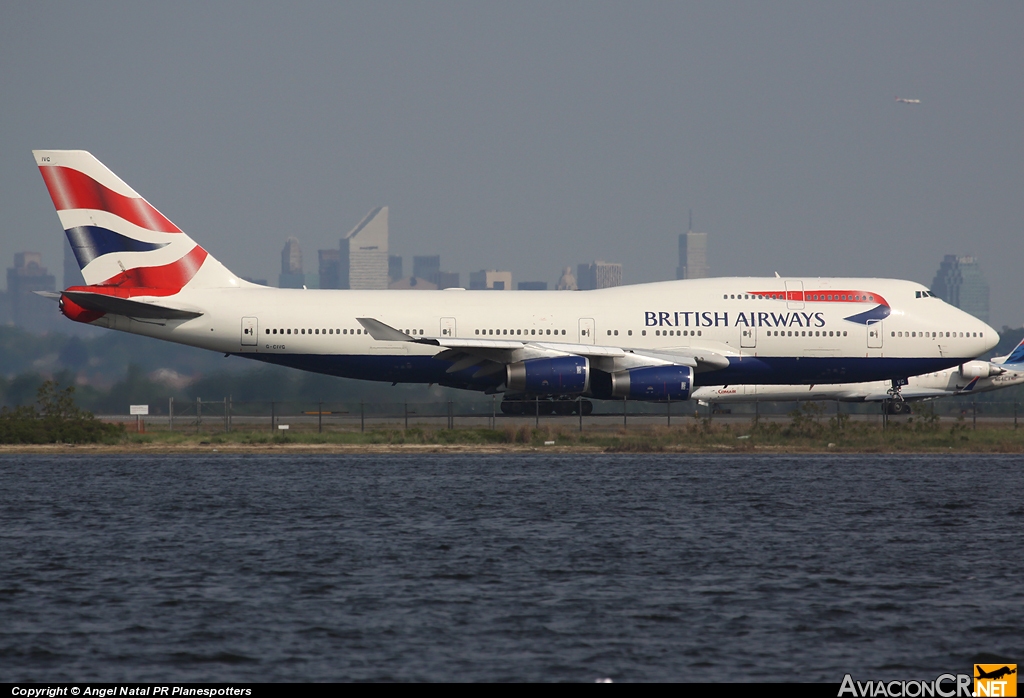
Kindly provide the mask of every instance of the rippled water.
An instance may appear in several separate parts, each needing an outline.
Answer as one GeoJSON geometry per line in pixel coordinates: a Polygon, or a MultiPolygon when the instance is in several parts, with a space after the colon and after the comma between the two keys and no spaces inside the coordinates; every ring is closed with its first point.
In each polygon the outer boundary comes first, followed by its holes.
{"type": "Polygon", "coordinates": [[[521,456],[211,456],[9,457],[0,458],[0,681],[479,680],[774,680],[839,682],[847,671],[859,678],[933,678],[942,671],[965,672],[980,652],[1024,659],[1020,544],[1024,530],[1024,460],[1016,456],[521,456]]]}

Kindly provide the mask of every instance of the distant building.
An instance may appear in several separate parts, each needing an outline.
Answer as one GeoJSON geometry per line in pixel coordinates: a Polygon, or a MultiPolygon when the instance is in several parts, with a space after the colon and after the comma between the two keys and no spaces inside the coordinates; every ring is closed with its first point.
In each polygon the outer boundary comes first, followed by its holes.
{"type": "Polygon", "coordinates": [[[620,286],[622,282],[622,265],[618,263],[609,263],[602,261],[596,261],[590,264],[579,264],[577,268],[577,281],[579,290],[590,290],[620,286]]]}
{"type": "Polygon", "coordinates": [[[414,256],[412,276],[429,281],[434,284],[440,289],[460,287],[460,274],[453,272],[446,272],[441,270],[440,255],[428,255],[426,256],[414,256]]]}
{"type": "Polygon", "coordinates": [[[432,282],[415,276],[411,276],[393,281],[388,288],[394,290],[437,290],[438,286],[432,282]]]}
{"type": "Polygon", "coordinates": [[[419,278],[433,280],[440,271],[440,255],[430,255],[428,256],[413,256],[413,264],[412,275],[419,278]]]}
{"type": "Polygon", "coordinates": [[[339,249],[328,249],[326,250],[318,250],[318,274],[319,288],[324,289],[340,289],[340,271],[341,253],[339,249]]]}
{"type": "Polygon", "coordinates": [[[578,290],[578,285],[576,277],[572,273],[571,267],[563,267],[563,272],[556,287],[556,290],[578,290]]]}
{"type": "Polygon", "coordinates": [[[990,287],[981,270],[977,258],[969,256],[945,255],[930,288],[938,297],[985,322],[989,323],[990,287]]]}
{"type": "Polygon", "coordinates": [[[510,271],[486,270],[470,273],[470,289],[483,290],[483,289],[500,290],[512,290],[512,275],[510,271]]]}
{"type": "Polygon", "coordinates": [[[63,234],[64,244],[63,271],[63,288],[66,289],[73,286],[85,285],[84,278],[67,236],[63,234]]]}
{"type": "Polygon", "coordinates": [[[402,279],[404,274],[403,268],[404,266],[402,256],[389,254],[388,259],[388,270],[389,284],[395,281],[402,279]]]}
{"type": "Polygon", "coordinates": [[[694,279],[707,278],[709,274],[709,268],[707,262],[707,234],[690,231],[679,235],[679,265],[677,269],[677,279],[694,279]]]}
{"type": "Polygon", "coordinates": [[[41,254],[36,252],[21,252],[15,254],[13,267],[7,269],[7,298],[10,310],[9,317],[13,324],[31,331],[45,331],[53,328],[60,319],[58,306],[53,300],[36,295],[33,291],[42,291],[55,292],[56,280],[41,263],[41,254]]]}
{"type": "Polygon", "coordinates": [[[340,241],[339,287],[353,289],[388,289],[389,256],[388,251],[388,207],[378,207],[370,212],[360,223],[342,237],[340,241]]]}
{"type": "Polygon", "coordinates": [[[288,237],[281,253],[281,271],[279,277],[279,288],[301,288],[306,285],[306,279],[303,270],[303,258],[301,248],[296,237],[288,237]]]}
{"type": "Polygon", "coordinates": [[[524,282],[519,282],[517,286],[518,290],[547,290],[548,286],[548,282],[538,281],[522,281],[524,282]]]}
{"type": "Polygon", "coordinates": [[[456,288],[460,288],[460,274],[456,272],[451,272],[439,271],[437,274],[435,283],[439,289],[456,288]]]}

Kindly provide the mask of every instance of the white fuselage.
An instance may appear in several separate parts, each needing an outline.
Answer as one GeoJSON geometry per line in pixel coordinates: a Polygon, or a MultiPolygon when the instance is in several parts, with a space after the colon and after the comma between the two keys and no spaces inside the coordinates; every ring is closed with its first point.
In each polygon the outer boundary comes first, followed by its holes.
{"type": "Polygon", "coordinates": [[[925,287],[913,282],[883,279],[716,278],[652,283],[581,292],[546,291],[378,291],[279,289],[246,284],[231,288],[185,288],[171,298],[153,298],[154,303],[172,300],[174,307],[201,311],[203,316],[189,320],[149,322],[108,314],[94,324],[270,362],[341,376],[403,382],[436,382],[474,389],[473,382],[445,372],[446,363],[432,359],[440,349],[426,344],[374,340],[355,318],[373,318],[417,337],[461,338],[610,346],[647,351],[710,351],[729,358],[729,367],[696,374],[696,385],[833,383],[896,378],[941,370],[965,362],[993,347],[999,338],[990,326],[926,293],[925,287]]]}

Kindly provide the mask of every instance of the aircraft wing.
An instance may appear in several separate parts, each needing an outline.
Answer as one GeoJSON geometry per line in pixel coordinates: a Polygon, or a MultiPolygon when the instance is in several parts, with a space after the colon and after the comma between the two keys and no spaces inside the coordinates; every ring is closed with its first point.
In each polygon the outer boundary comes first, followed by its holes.
{"type": "MultiPolygon", "coordinates": [[[[937,389],[908,389],[905,385],[901,392],[903,399],[909,401],[917,401],[934,399],[944,397],[954,396],[956,393],[952,391],[937,389]]],[[[867,394],[862,397],[862,400],[866,402],[882,402],[892,398],[886,391],[880,391],[867,394]]]]}
{"type": "Polygon", "coordinates": [[[454,362],[447,372],[452,373],[482,364],[475,377],[499,371],[507,364],[531,359],[573,355],[587,357],[595,369],[612,372],[647,366],[680,365],[692,367],[697,372],[717,370],[730,366],[728,358],[716,352],[699,348],[650,351],[625,347],[531,340],[420,337],[409,335],[372,318],[356,318],[374,339],[382,341],[401,341],[436,346],[444,348],[435,358],[454,362]]]}
{"type": "Polygon", "coordinates": [[[134,318],[171,320],[172,319],[190,319],[202,316],[201,312],[169,307],[142,301],[114,296],[81,291],[66,291],[62,294],[81,307],[89,310],[126,316],[134,318]]]}

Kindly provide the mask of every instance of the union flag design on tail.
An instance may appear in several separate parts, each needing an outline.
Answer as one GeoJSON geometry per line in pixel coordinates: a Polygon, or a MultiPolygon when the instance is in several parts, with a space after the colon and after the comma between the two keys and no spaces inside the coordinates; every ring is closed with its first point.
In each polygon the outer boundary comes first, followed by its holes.
{"type": "Polygon", "coordinates": [[[238,280],[166,217],[87,151],[34,151],[37,163],[90,292],[122,296],[164,296],[176,294],[188,284],[203,286],[236,286],[238,280]],[[201,271],[207,272],[205,282],[200,282],[201,271]]]}

